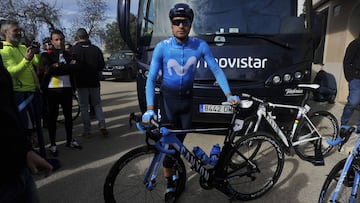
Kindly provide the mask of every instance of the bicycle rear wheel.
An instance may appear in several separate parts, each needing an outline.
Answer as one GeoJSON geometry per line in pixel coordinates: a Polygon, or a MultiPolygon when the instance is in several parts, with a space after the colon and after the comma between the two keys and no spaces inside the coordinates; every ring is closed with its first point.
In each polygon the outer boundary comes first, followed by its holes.
{"type": "MultiPolygon", "coordinates": [[[[332,202],[332,197],[334,193],[336,187],[339,180],[345,164],[346,160],[347,159],[343,159],[334,166],[327,177],[322,187],[319,198],[319,203],[325,203],[332,202]]],[[[350,167],[346,177],[345,178],[343,183],[337,196],[336,202],[349,202],[353,185],[355,171],[359,171],[356,168],[360,167],[353,164],[355,163],[353,162],[350,167]]],[[[355,202],[359,202],[359,196],[357,196],[355,202]]]]}
{"type": "MultiPolygon", "coordinates": [[[[266,133],[260,132],[255,132],[242,137],[236,141],[234,148],[226,159],[224,164],[226,189],[225,188],[225,193],[229,196],[243,201],[255,199],[260,197],[270,190],[278,180],[282,172],[284,164],[284,153],[278,141],[266,133]]],[[[218,188],[221,190],[224,188],[218,188]]]]}
{"type": "MultiPolygon", "coordinates": [[[[309,118],[318,131],[322,137],[321,148],[321,152],[324,157],[329,154],[333,147],[327,144],[326,140],[329,139],[335,140],[339,131],[338,122],[335,116],[329,112],[325,111],[320,111],[310,114],[309,118]]],[[[299,144],[301,145],[294,146],[295,151],[301,159],[308,160],[315,160],[315,148],[317,140],[314,141],[306,142],[299,144]]],[[[308,139],[314,137],[319,137],[315,131],[305,119],[298,127],[299,131],[296,134],[293,141],[296,142],[304,139],[308,139]]]]}
{"type": "MultiPolygon", "coordinates": [[[[76,120],[79,117],[80,113],[80,107],[78,98],[76,94],[76,93],[73,94],[72,107],[72,121],[76,120]]],[[[57,122],[62,123],[64,122],[65,118],[63,114],[63,111],[61,105],[59,107],[59,114],[57,120],[57,122]]]]}
{"type": "MultiPolygon", "coordinates": [[[[112,203],[116,202],[121,203],[132,202],[130,203],[141,202],[164,202],[164,196],[167,184],[167,183],[163,175],[163,171],[161,167],[158,172],[155,186],[152,190],[148,190],[146,187],[145,175],[153,158],[159,153],[154,146],[142,146],[128,152],[117,161],[114,164],[110,170],[106,178],[103,190],[104,194],[105,203],[112,203]]],[[[176,196],[180,195],[184,189],[186,180],[186,171],[185,166],[182,160],[179,156],[170,156],[175,160],[174,169],[175,172],[178,177],[178,181],[176,183],[176,196]]]]}

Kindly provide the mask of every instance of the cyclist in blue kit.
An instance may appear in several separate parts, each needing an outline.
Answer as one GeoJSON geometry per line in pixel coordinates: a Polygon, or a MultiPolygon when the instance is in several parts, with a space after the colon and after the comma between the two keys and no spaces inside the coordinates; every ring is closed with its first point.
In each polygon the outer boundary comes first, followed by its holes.
{"type": "MultiPolygon", "coordinates": [[[[147,109],[142,118],[143,123],[148,123],[152,117],[156,117],[154,110],[154,102],[156,78],[161,70],[162,77],[161,92],[162,96],[160,108],[161,116],[161,122],[174,124],[174,128],[185,129],[190,128],[192,121],[191,117],[192,95],[192,90],[195,74],[197,62],[203,57],[209,66],[227,99],[231,104],[237,104],[240,100],[238,96],[233,96],[231,92],[225,75],[213,56],[207,43],[200,39],[188,36],[191,29],[192,22],[194,17],[194,11],[186,4],[182,3],[178,3],[171,8],[169,15],[173,36],[158,43],[153,54],[146,85],[146,95],[147,109]]],[[[165,202],[175,202],[175,188],[176,184],[173,178],[172,161],[166,156],[163,163],[164,169],[164,175],[167,180],[167,189],[165,195],[165,202]]],[[[186,134],[177,134],[178,139],[183,141],[186,134]]]]}

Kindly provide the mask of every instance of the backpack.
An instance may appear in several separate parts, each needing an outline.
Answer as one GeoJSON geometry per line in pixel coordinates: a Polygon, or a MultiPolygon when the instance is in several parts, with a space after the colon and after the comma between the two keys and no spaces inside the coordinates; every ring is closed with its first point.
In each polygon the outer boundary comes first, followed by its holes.
{"type": "Polygon", "coordinates": [[[337,84],[334,75],[323,70],[320,70],[316,75],[313,82],[320,85],[320,87],[314,91],[313,92],[313,97],[314,101],[323,102],[335,103],[335,100],[337,92],[337,84]]]}

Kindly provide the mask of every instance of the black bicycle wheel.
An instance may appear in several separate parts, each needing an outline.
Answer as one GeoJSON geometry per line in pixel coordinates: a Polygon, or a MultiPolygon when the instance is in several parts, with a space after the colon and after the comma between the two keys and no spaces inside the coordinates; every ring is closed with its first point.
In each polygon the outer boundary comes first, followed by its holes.
{"type": "MultiPolygon", "coordinates": [[[[322,137],[321,146],[321,152],[324,157],[329,154],[333,147],[326,142],[327,139],[335,140],[339,131],[338,121],[334,115],[329,112],[325,111],[319,111],[311,114],[309,117],[311,121],[314,125],[322,137]]],[[[315,140],[317,141],[306,142],[299,144],[301,145],[294,146],[295,151],[301,159],[308,160],[315,160],[315,149],[316,143],[320,140],[315,140]]],[[[299,132],[298,130],[293,140],[294,142],[299,141],[313,137],[318,137],[317,133],[311,128],[309,123],[305,120],[298,126],[299,132]]]]}
{"type": "MultiPolygon", "coordinates": [[[[72,109],[72,121],[76,120],[79,117],[80,113],[80,107],[78,98],[76,94],[77,93],[73,94],[72,109]]],[[[59,114],[57,120],[59,123],[63,123],[65,119],[61,105],[59,107],[59,114]]]]}
{"type": "MultiPolygon", "coordinates": [[[[324,203],[333,202],[332,197],[343,170],[344,164],[345,166],[346,159],[343,159],[334,166],[327,177],[322,187],[319,198],[319,203],[324,203]]],[[[353,162],[351,165],[338,194],[335,202],[339,202],[343,203],[348,202],[351,195],[351,191],[353,186],[354,176],[355,172],[358,171],[359,166],[353,162]]],[[[358,194],[354,202],[358,202],[360,201],[359,196],[358,194]]]]}
{"type": "MultiPolygon", "coordinates": [[[[103,190],[105,202],[110,203],[116,202],[121,203],[132,202],[130,203],[141,202],[164,202],[164,196],[166,188],[166,181],[163,175],[163,171],[161,167],[158,172],[155,187],[151,190],[147,190],[144,182],[145,174],[154,156],[158,154],[158,152],[154,146],[142,146],[128,152],[115,163],[110,170],[106,178],[103,190]]],[[[176,195],[179,196],[184,189],[186,181],[186,171],[185,166],[182,160],[179,156],[170,156],[175,160],[174,170],[179,179],[176,182],[176,195]]]]}
{"type": "Polygon", "coordinates": [[[261,132],[255,132],[242,137],[236,142],[234,148],[229,155],[224,164],[226,188],[227,195],[243,201],[255,199],[260,197],[270,190],[278,180],[282,172],[284,164],[284,153],[278,141],[268,134],[261,132]]]}

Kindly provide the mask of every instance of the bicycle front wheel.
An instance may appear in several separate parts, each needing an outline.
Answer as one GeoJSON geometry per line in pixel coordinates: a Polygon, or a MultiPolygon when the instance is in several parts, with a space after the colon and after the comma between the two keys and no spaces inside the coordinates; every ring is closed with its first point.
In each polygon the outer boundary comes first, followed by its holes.
{"type": "Polygon", "coordinates": [[[278,180],[282,172],[284,164],[284,153],[278,141],[266,133],[260,132],[255,132],[242,137],[236,141],[234,149],[231,152],[225,162],[224,167],[226,175],[225,181],[227,184],[226,194],[230,196],[243,201],[255,199],[260,197],[270,190],[278,180]]]}
{"type": "MultiPolygon", "coordinates": [[[[333,195],[338,182],[343,171],[344,166],[347,159],[343,159],[334,166],[332,170],[331,170],[324,183],[321,190],[319,199],[319,203],[324,203],[333,202],[332,200],[333,195]]],[[[353,185],[355,171],[358,171],[358,166],[353,162],[351,165],[342,185],[341,186],[340,190],[338,192],[336,200],[334,202],[350,202],[351,193],[353,185]]],[[[359,196],[357,195],[354,202],[359,202],[359,196]]]]}
{"type": "MultiPolygon", "coordinates": [[[[338,121],[335,116],[329,112],[325,111],[318,111],[313,113],[308,117],[318,131],[322,138],[321,143],[321,152],[323,156],[328,155],[331,151],[333,147],[326,142],[327,139],[335,140],[339,131],[338,121]]],[[[298,145],[294,146],[295,151],[301,159],[306,160],[315,160],[315,147],[319,139],[312,141],[304,142],[298,145]]],[[[294,142],[316,137],[320,137],[312,127],[308,121],[304,120],[305,121],[298,126],[299,131],[296,134],[294,138],[294,142]]]]}
{"type": "MultiPolygon", "coordinates": [[[[155,186],[152,190],[146,189],[146,181],[145,179],[146,173],[153,159],[158,153],[158,152],[154,146],[143,146],[132,150],[120,158],[111,168],[106,178],[104,186],[104,198],[106,203],[112,203],[116,202],[121,203],[132,202],[130,203],[141,202],[155,202],[153,203],[164,202],[164,196],[166,189],[167,183],[163,175],[163,171],[161,167],[158,171],[155,186]]],[[[180,195],[184,189],[186,180],[186,171],[185,166],[182,160],[179,156],[168,155],[174,160],[174,171],[178,178],[176,182],[176,191],[175,189],[176,197],[180,195]]]]}

